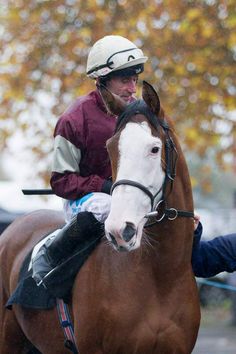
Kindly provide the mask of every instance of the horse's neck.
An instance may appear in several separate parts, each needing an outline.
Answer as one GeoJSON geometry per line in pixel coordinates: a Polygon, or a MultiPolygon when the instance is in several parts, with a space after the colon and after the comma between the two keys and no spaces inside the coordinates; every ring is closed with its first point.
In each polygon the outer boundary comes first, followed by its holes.
{"type": "Polygon", "coordinates": [[[152,228],[148,237],[148,241],[143,246],[143,247],[149,255],[149,265],[154,268],[156,268],[158,273],[168,273],[168,271],[172,272],[174,268],[175,270],[182,269],[189,266],[191,259],[193,234],[191,224],[191,220],[177,220],[171,221],[167,220],[152,228]]]}
{"type": "MultiPolygon", "coordinates": [[[[149,235],[147,240],[150,244],[150,249],[153,248],[153,250],[150,254],[150,265],[157,269],[158,274],[172,272],[174,268],[178,273],[178,269],[182,270],[189,267],[191,263],[192,246],[193,236],[193,219],[189,217],[179,217],[174,220],[168,220],[166,219],[156,224],[145,232],[149,235]]],[[[177,171],[177,175],[174,182],[173,189],[168,187],[166,203],[168,208],[173,208],[190,212],[193,212],[193,204],[191,186],[188,171],[184,159],[181,160],[181,168],[177,171]]],[[[147,248],[148,244],[143,246],[147,248]]]]}

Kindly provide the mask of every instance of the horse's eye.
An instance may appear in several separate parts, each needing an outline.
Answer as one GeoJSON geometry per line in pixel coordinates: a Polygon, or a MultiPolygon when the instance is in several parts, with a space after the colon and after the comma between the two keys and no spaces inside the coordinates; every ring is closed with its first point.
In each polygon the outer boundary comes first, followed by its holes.
{"type": "Polygon", "coordinates": [[[154,155],[155,154],[159,152],[159,147],[153,147],[151,151],[154,155]]]}

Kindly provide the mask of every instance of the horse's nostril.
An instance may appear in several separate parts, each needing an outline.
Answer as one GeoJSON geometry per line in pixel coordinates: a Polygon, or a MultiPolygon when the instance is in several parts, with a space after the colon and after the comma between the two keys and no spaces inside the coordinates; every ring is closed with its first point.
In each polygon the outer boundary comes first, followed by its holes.
{"type": "Polygon", "coordinates": [[[114,236],[109,232],[109,235],[113,244],[116,246],[118,246],[117,242],[114,236]]]}
{"type": "Polygon", "coordinates": [[[130,223],[126,223],[126,227],[124,229],[122,234],[123,238],[126,242],[129,242],[135,234],[136,232],[134,225],[130,223]]]}

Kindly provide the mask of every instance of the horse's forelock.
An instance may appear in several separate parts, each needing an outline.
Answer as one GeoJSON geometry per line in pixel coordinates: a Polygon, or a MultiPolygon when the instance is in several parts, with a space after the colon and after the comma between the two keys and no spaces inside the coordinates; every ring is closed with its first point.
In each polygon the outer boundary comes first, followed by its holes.
{"type": "Polygon", "coordinates": [[[133,116],[137,114],[141,114],[145,116],[148,120],[151,125],[157,130],[158,130],[160,124],[158,118],[151,110],[147,104],[142,100],[136,100],[128,105],[125,110],[118,118],[116,126],[115,133],[121,130],[130,120],[133,116]]]}

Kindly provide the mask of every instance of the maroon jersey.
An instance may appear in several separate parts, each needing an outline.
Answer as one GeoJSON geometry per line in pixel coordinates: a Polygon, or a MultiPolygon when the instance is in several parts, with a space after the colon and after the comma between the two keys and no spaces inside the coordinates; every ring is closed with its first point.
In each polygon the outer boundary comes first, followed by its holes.
{"type": "Polygon", "coordinates": [[[77,199],[90,192],[100,192],[104,183],[111,175],[111,168],[106,146],[106,142],[113,134],[116,122],[116,117],[108,114],[105,107],[99,92],[96,90],[85,96],[79,98],[66,111],[59,119],[56,125],[54,135],[54,148],[52,174],[50,183],[52,188],[57,195],[63,198],[73,200],[77,199]]]}

